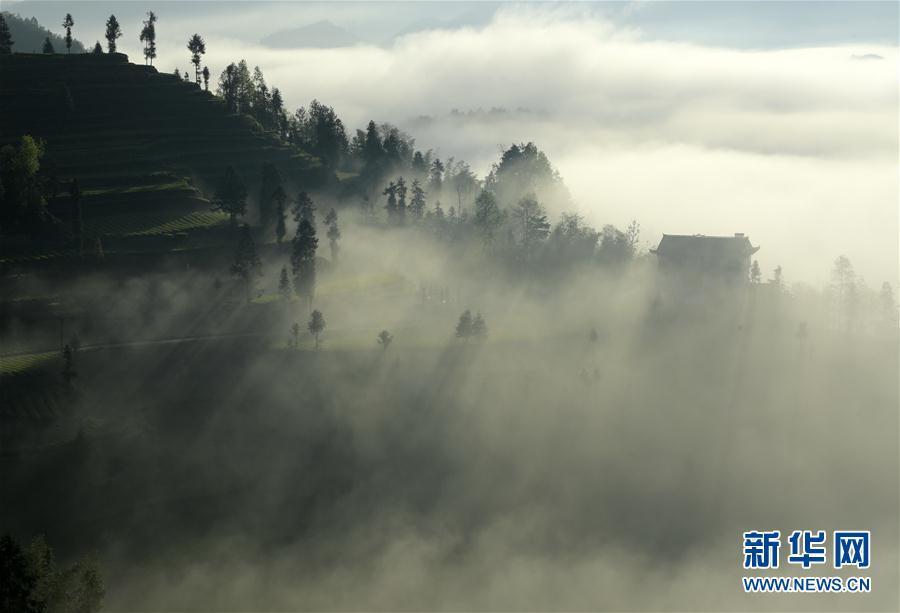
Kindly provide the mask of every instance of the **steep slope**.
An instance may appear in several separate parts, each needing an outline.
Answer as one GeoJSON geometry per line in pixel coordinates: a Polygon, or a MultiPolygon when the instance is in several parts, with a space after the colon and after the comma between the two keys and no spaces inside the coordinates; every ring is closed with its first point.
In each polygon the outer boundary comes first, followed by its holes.
{"type": "Polygon", "coordinates": [[[50,209],[65,217],[68,204],[66,187],[71,178],[78,178],[83,195],[83,213],[86,235],[103,237],[105,248],[110,238],[115,245],[152,244],[147,238],[185,233],[222,224],[225,216],[210,212],[209,196],[227,166],[234,166],[251,195],[249,220],[255,218],[253,203],[264,162],[273,162],[293,187],[317,187],[330,179],[317,159],[284,144],[249,117],[229,114],[220,100],[196,86],[151,67],[129,63],[125,55],[14,54],[0,58],[0,145],[15,142],[25,133],[44,139],[47,148],[43,166],[61,188],[50,209]]]}

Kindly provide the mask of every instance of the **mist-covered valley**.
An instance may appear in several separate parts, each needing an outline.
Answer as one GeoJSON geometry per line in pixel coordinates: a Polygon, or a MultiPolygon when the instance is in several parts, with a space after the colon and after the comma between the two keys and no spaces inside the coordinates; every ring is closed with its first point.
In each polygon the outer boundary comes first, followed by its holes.
{"type": "MultiPolygon", "coordinates": [[[[96,3],[123,16],[98,52],[67,53],[65,48],[0,52],[0,173],[0,471],[4,611],[294,611],[298,610],[557,611],[890,611],[898,609],[900,478],[896,191],[896,116],[896,92],[885,94],[884,67],[896,66],[896,50],[876,37],[852,44],[879,52],[883,60],[848,60],[843,38],[827,48],[731,49],[657,39],[578,7],[447,8],[440,26],[407,28],[388,38],[365,5],[333,9],[357,41],[332,47],[262,49],[230,30],[240,15],[256,25],[272,6],[211,9],[208,37],[178,36],[180,67],[172,71],[163,10],[156,55],[155,19],[118,4],[96,3]],[[791,530],[870,530],[870,568],[800,567],[787,561],[791,530]],[[746,593],[742,576],[871,576],[869,593],[746,593]],[[744,532],[778,529],[783,536],[780,568],[747,570],[744,532]],[[416,103],[370,84],[359,72],[364,62],[421,85],[416,103]],[[472,57],[498,49],[496,81],[472,57]],[[289,63],[321,59],[303,78],[289,63]],[[564,61],[580,43],[587,49],[574,68],[564,61]],[[374,24],[367,38],[351,16],[374,24]]],[[[277,28],[290,33],[291,16],[325,10],[289,3],[277,28]]],[[[9,17],[13,39],[29,25],[9,17]]],[[[170,24],[186,28],[193,6],[170,24]]]]}

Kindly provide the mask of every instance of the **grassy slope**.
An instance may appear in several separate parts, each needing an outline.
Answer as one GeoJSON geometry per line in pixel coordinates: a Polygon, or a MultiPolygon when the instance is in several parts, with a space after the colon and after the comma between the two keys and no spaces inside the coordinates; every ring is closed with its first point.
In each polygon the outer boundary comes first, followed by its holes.
{"type": "MultiPolygon", "coordinates": [[[[223,225],[225,217],[209,213],[211,206],[207,197],[226,166],[233,165],[247,184],[251,199],[256,192],[263,162],[274,162],[285,177],[297,185],[315,186],[329,180],[317,159],[282,144],[247,117],[229,114],[221,102],[210,94],[169,74],[159,74],[154,68],[128,63],[126,55],[49,55],[17,54],[0,57],[0,144],[15,141],[25,133],[44,139],[48,145],[43,167],[60,181],[60,194],[51,204],[51,209],[65,220],[68,214],[67,183],[77,176],[83,195],[83,212],[86,236],[115,237],[115,249],[127,249],[130,240],[140,249],[138,237],[179,234],[223,225]]],[[[66,250],[7,248],[6,260],[46,259],[65,255],[66,250]]]]}

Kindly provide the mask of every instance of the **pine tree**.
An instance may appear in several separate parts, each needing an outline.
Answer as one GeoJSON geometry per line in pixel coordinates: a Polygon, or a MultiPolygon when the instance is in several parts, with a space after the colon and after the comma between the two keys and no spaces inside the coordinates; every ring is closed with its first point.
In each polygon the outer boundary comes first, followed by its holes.
{"type": "Polygon", "coordinates": [[[466,340],[472,335],[472,326],[473,324],[471,312],[467,308],[460,317],[456,327],[455,332],[457,338],[462,338],[466,340]]]}
{"type": "Polygon", "coordinates": [[[233,167],[228,166],[224,175],[217,188],[214,203],[214,210],[220,210],[230,215],[230,222],[232,226],[236,225],[236,220],[237,216],[243,216],[246,212],[246,204],[247,192],[245,187],[233,167]]]}
{"type": "Polygon", "coordinates": [[[147,14],[147,19],[143,23],[144,25],[141,31],[139,38],[144,45],[143,54],[145,59],[145,63],[153,64],[153,60],[157,57],[155,38],[156,39],[155,25],[157,18],[154,12],[150,11],[147,14]]]}
{"type": "Polygon", "coordinates": [[[235,252],[234,262],[230,270],[233,275],[238,278],[245,284],[247,301],[250,303],[255,277],[261,276],[261,261],[257,253],[254,241],[251,234],[249,225],[245,223],[241,227],[240,233],[235,252]]]}
{"type": "Polygon", "coordinates": [[[503,215],[497,203],[496,197],[492,192],[486,191],[482,191],[475,200],[475,211],[474,224],[482,239],[484,247],[486,248],[493,244],[497,231],[501,226],[503,222],[503,215]]]}
{"type": "Polygon", "coordinates": [[[315,213],[316,209],[311,199],[307,193],[304,191],[299,193],[292,210],[293,220],[298,223],[304,220],[308,221],[312,227],[315,227],[315,213]]]}
{"type": "Polygon", "coordinates": [[[753,260],[750,270],[750,279],[751,283],[755,284],[759,284],[761,280],[761,272],[759,264],[757,260],[753,260]]]}
{"type": "Polygon", "coordinates": [[[280,246],[282,243],[286,234],[286,217],[284,204],[286,200],[286,195],[282,188],[276,191],[274,198],[276,202],[276,228],[275,228],[277,244],[280,246]]]}
{"type": "Polygon", "coordinates": [[[204,90],[208,92],[209,90],[209,86],[210,72],[208,67],[204,66],[202,73],[203,82],[204,86],[204,90]]]}
{"type": "Polygon", "coordinates": [[[390,219],[395,219],[397,212],[397,186],[392,180],[382,193],[382,195],[387,195],[387,202],[385,208],[390,219]]]}
{"type": "Polygon", "coordinates": [[[98,40],[95,44],[95,45],[92,51],[92,54],[98,55],[103,53],[102,47],[98,40]]]}
{"type": "Polygon", "coordinates": [[[407,190],[406,183],[402,176],[398,178],[396,186],[397,192],[397,202],[396,215],[398,223],[402,223],[406,216],[407,202],[406,204],[407,190]]]}
{"type": "Polygon", "coordinates": [[[338,226],[338,218],[337,213],[334,208],[331,208],[325,218],[325,223],[328,228],[327,233],[331,254],[331,259],[333,264],[337,263],[339,250],[338,240],[341,238],[341,232],[338,226]]]}
{"type": "Polygon", "coordinates": [[[440,159],[435,159],[432,164],[430,171],[430,178],[429,191],[434,195],[439,195],[442,189],[443,180],[444,166],[440,159]]]}
{"type": "Polygon", "coordinates": [[[116,40],[122,36],[121,28],[114,14],[110,16],[106,23],[106,30],[105,35],[107,42],[108,53],[116,53],[117,47],[116,40]]]}
{"type": "Polygon", "coordinates": [[[426,202],[426,193],[421,187],[419,179],[414,179],[412,183],[412,196],[409,209],[416,220],[421,220],[424,214],[427,203],[426,202]]]}
{"type": "Polygon", "coordinates": [[[45,38],[45,40],[43,44],[42,53],[47,54],[54,54],[55,50],[52,44],[50,37],[49,36],[45,38]]]}
{"type": "Polygon", "coordinates": [[[11,36],[11,33],[8,25],[2,14],[0,14],[0,55],[8,55],[12,53],[12,48],[14,41],[11,36]]]}
{"type": "Polygon", "coordinates": [[[205,54],[206,51],[205,42],[199,34],[196,33],[192,35],[187,44],[187,48],[191,53],[191,62],[195,68],[195,80],[198,86],[201,82],[201,69],[200,71],[201,56],[205,54]]]}
{"type": "Polygon", "coordinates": [[[296,234],[293,240],[291,259],[291,263],[294,280],[294,289],[298,296],[306,297],[310,309],[314,295],[316,280],[316,264],[315,260],[318,243],[315,229],[308,219],[300,219],[296,234]]]}
{"type": "Polygon", "coordinates": [[[71,14],[67,13],[61,26],[65,29],[65,36],[64,38],[67,50],[67,54],[70,53],[72,42],[73,41],[72,34],[72,28],[74,25],[74,21],[71,14]]]}
{"type": "Polygon", "coordinates": [[[310,333],[314,335],[315,341],[315,350],[319,351],[319,339],[321,332],[325,329],[326,325],[325,319],[320,311],[314,310],[311,314],[308,326],[310,333]]]}
{"type": "Polygon", "coordinates": [[[282,299],[286,301],[289,300],[292,292],[289,276],[286,266],[283,266],[280,272],[278,291],[282,299]]]}

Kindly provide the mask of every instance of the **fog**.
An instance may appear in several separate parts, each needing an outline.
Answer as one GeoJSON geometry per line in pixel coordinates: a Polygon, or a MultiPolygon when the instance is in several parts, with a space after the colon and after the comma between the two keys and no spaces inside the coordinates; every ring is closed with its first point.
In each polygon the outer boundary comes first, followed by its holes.
{"type": "MultiPolygon", "coordinates": [[[[349,127],[362,127],[370,119],[393,122],[413,134],[419,147],[467,160],[482,177],[488,172],[499,147],[528,139],[537,143],[557,165],[581,210],[595,225],[610,222],[623,226],[637,218],[649,236],[665,233],[752,234],[764,247],[759,257],[767,270],[781,264],[794,280],[825,281],[822,269],[838,249],[848,253],[862,275],[874,281],[897,279],[897,233],[884,229],[897,227],[897,47],[874,43],[783,49],[740,50],[647,38],[639,28],[620,26],[581,7],[506,6],[485,25],[421,31],[400,36],[388,46],[363,45],[337,49],[272,50],[232,39],[210,39],[207,60],[215,70],[240,57],[264,68],[268,80],[282,88],[289,108],[307,104],[314,97],[333,106],[349,127]],[[508,113],[455,117],[450,111],[486,111],[505,108],[508,113]],[[854,59],[869,54],[883,59],[854,59]]],[[[187,64],[186,58],[171,52],[184,44],[175,38],[160,44],[159,68],[187,64]]],[[[175,23],[160,32],[179,32],[196,26],[175,23]]]]}
{"type": "MultiPolygon", "coordinates": [[[[322,269],[316,301],[328,321],[321,352],[286,348],[290,323],[307,318],[303,300],[240,306],[241,288],[212,290],[212,274],[171,270],[123,282],[102,274],[81,280],[73,292],[113,296],[102,312],[131,317],[122,334],[145,339],[221,334],[220,340],[81,350],[77,391],[68,413],[46,429],[16,431],[16,449],[44,448],[5,459],[5,488],[19,504],[7,523],[17,531],[42,530],[66,552],[97,550],[104,566],[108,610],[759,610],[891,610],[897,600],[897,434],[897,334],[863,311],[851,331],[835,327],[833,296],[817,291],[801,295],[723,294],[698,310],[662,299],[654,260],[645,254],[619,271],[589,266],[550,276],[510,274],[486,261],[479,247],[441,243],[415,229],[385,231],[346,210],[341,261],[322,269]],[[873,594],[756,598],[739,593],[741,532],[755,527],[806,528],[873,530],[873,594]],[[484,313],[490,335],[483,342],[454,339],[456,317],[466,307],[484,313]],[[384,327],[395,334],[390,348],[378,349],[374,337],[384,327]],[[360,290],[386,274],[400,279],[360,290]],[[238,306],[221,311],[232,291],[238,306]]],[[[258,292],[276,292],[277,273],[288,253],[269,252],[258,292]]],[[[83,331],[88,345],[103,333],[83,331]]]]}
{"type": "MultiPolygon", "coordinates": [[[[240,20],[270,35],[271,8],[243,6],[203,20],[185,13],[168,22],[161,7],[158,69],[189,68],[183,33],[203,31],[212,73],[241,58],[261,67],[292,109],[315,98],[333,106],[351,133],[371,120],[394,123],[442,158],[464,159],[482,179],[511,143],[533,141],[545,152],[573,196],[570,206],[548,206],[552,225],[574,210],[595,228],[640,222],[640,236],[621,259],[594,249],[583,259],[558,254],[552,233],[532,253],[508,217],[492,244],[462,222],[386,221],[382,196],[368,215],[333,183],[313,191],[319,237],[315,296],[279,296],[279,272],[291,269],[290,222],[285,245],[255,228],[262,272],[247,288],[230,274],[235,254],[223,248],[199,262],[174,251],[136,271],[92,262],[77,270],[40,270],[1,281],[10,294],[67,314],[66,335],[80,338],[75,383],[64,389],[55,370],[21,376],[1,393],[10,406],[2,436],[3,528],[17,535],[46,534],[65,560],[95,551],[103,569],[107,611],[390,610],[826,611],[898,609],[900,478],[896,301],[886,305],[876,289],[897,281],[898,48],[879,41],[771,48],[729,47],[660,37],[585,6],[508,5],[468,19],[456,8],[427,27],[404,22],[348,48],[272,50],[234,32],[240,20]],[[872,564],[869,570],[820,568],[812,575],[872,576],[872,594],[744,595],[740,582],[743,531],[754,530],[872,530],[872,564]],[[706,284],[697,292],[661,271],[653,250],[663,234],[731,235],[747,233],[766,278],[783,265],[787,283],[706,284]],[[485,318],[485,338],[460,338],[455,329],[466,309],[485,318]],[[340,257],[330,257],[323,218],[333,206],[340,216],[340,257]],[[847,255],[860,278],[848,283],[833,275],[836,256],[847,255]],[[313,308],[327,321],[318,349],[306,327],[313,308]],[[7,419],[57,406],[53,419],[7,419]],[[394,335],[388,347],[376,342],[382,329],[394,335]]],[[[6,348],[54,352],[60,331],[23,308],[3,318],[0,337],[6,348]]],[[[369,7],[337,5],[331,13],[318,6],[302,14],[364,25],[369,7]]],[[[121,47],[139,62],[135,35],[121,47]]],[[[784,564],[777,574],[804,574],[784,564]]],[[[303,187],[284,183],[292,198],[303,187]]]]}

